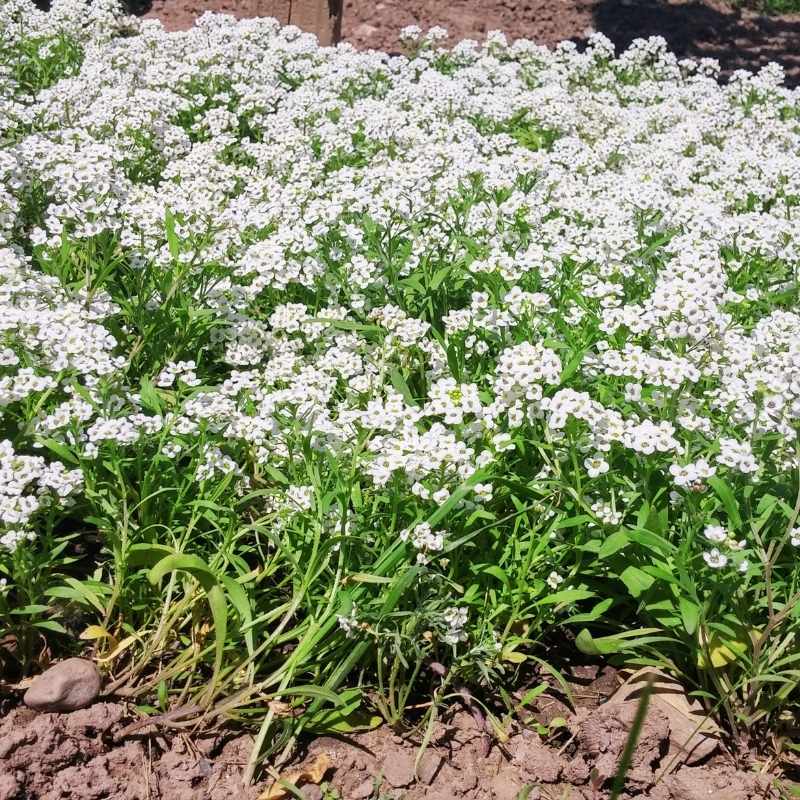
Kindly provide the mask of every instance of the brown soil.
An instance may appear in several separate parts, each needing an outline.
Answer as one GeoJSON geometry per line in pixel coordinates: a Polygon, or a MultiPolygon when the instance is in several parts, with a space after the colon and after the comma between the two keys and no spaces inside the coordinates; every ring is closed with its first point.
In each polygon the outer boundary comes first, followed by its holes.
{"type": "MultiPolygon", "coordinates": [[[[727,74],[738,68],[757,69],[770,61],[776,61],[785,67],[791,83],[800,82],[800,14],[767,17],[745,10],[736,10],[721,0],[455,0],[446,4],[435,0],[345,0],[343,38],[358,47],[394,51],[398,50],[398,32],[404,25],[415,24],[425,28],[435,25],[446,27],[455,41],[465,38],[481,40],[489,30],[503,30],[511,38],[527,38],[550,46],[566,38],[580,43],[595,30],[603,32],[622,49],[635,38],[662,35],[678,57],[711,57],[719,60],[727,74]]],[[[190,27],[196,16],[206,10],[219,10],[242,17],[264,15],[281,18],[289,4],[286,0],[132,0],[150,8],[146,16],[158,17],[171,31],[190,27]]]]}
{"type": "MultiPolygon", "coordinates": [[[[419,758],[420,736],[400,738],[386,727],[346,737],[324,736],[314,739],[282,774],[297,783],[305,800],[368,800],[515,800],[529,789],[528,800],[605,800],[633,721],[636,703],[605,702],[618,683],[614,672],[591,667],[573,677],[573,692],[581,706],[574,715],[554,698],[541,698],[527,721],[509,726],[506,741],[488,735],[485,720],[457,706],[435,724],[425,752],[419,758]],[[546,740],[536,732],[536,720],[548,724],[556,717],[564,717],[565,727],[557,723],[546,740]],[[322,787],[299,776],[323,766],[322,787]]],[[[252,744],[251,736],[231,732],[197,735],[130,726],[134,714],[122,703],[100,702],[85,710],[64,714],[37,713],[19,706],[0,719],[0,800],[261,800],[281,795],[270,794],[271,778],[243,790],[242,775],[252,744]]],[[[738,770],[719,744],[707,749],[702,761],[676,754],[669,715],[652,706],[631,762],[624,798],[652,800],[750,800],[776,798],[771,777],[738,770]]]]}

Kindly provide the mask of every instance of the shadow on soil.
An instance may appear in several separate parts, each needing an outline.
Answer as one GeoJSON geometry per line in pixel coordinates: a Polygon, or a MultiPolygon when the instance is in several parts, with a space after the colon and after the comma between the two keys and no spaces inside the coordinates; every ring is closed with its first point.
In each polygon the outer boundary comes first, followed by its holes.
{"type": "Polygon", "coordinates": [[[746,10],[711,6],[697,0],[681,3],[673,3],[660,0],[601,0],[593,8],[595,28],[605,33],[622,50],[635,39],[658,35],[663,36],[671,50],[680,58],[714,58],[720,62],[724,72],[730,73],[738,69],[757,70],[773,60],[786,69],[788,85],[796,86],[800,81],[800,15],[766,17],[746,10]]]}

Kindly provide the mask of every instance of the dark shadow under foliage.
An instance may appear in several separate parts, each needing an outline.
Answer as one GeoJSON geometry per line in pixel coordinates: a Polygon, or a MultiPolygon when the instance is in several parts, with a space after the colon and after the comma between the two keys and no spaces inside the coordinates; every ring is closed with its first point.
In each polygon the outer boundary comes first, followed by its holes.
{"type": "Polygon", "coordinates": [[[594,8],[595,27],[606,34],[622,50],[635,39],[658,35],[665,37],[670,49],[680,58],[713,58],[718,60],[726,74],[742,68],[755,71],[774,60],[786,69],[788,83],[795,86],[800,80],[800,14],[793,17],[772,17],[760,15],[738,8],[717,7],[695,0],[678,4],[659,0],[599,0],[594,8]]]}

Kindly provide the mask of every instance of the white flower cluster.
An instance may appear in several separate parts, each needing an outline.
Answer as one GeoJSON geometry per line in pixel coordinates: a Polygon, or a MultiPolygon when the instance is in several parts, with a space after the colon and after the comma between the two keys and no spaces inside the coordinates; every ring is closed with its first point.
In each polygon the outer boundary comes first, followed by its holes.
{"type": "Polygon", "coordinates": [[[19,544],[35,538],[35,532],[26,528],[38,510],[55,504],[68,505],[71,500],[70,496],[82,487],[83,475],[80,470],[66,470],[61,462],[47,463],[43,457],[22,455],[14,451],[11,441],[3,440],[0,444],[0,547],[13,552],[19,544]]]}
{"type": "MultiPolygon", "coordinates": [[[[198,483],[232,477],[241,490],[268,468],[297,473],[307,452],[329,454],[376,492],[397,493],[402,534],[422,561],[442,549],[447,532],[418,522],[472,480],[457,510],[491,504],[507,464],[523,464],[524,481],[563,475],[606,498],[614,480],[659,475],[685,493],[716,475],[749,482],[793,468],[800,411],[800,318],[794,302],[800,255],[800,93],[786,89],[775,64],[719,86],[714,63],[677,62],[659,38],[637,43],[617,58],[609,40],[595,35],[585,51],[508,41],[502,35],[440,51],[441,31],[404,30],[413,58],[318,46],[312,37],[268,20],[206,14],[186,33],[170,34],[156,21],[127,21],[107,3],[55,0],[49,16],[25,0],[7,0],[0,11],[0,39],[7,50],[27,38],[71,38],[82,57],[56,83],[34,92],[0,71],[0,417],[21,453],[44,437],[74,449],[88,471],[107,448],[146,447],[185,462],[198,483]]],[[[80,486],[81,473],[3,450],[2,542],[16,541],[47,493],[66,499],[80,486]]],[[[310,474],[285,487],[277,510],[305,512],[315,507],[310,474]]],[[[619,525],[625,510],[598,500],[591,509],[604,526],[619,525]]],[[[449,639],[460,642],[461,614],[453,610],[449,639]]],[[[720,547],[705,556],[711,567],[727,563],[720,547]]]]}
{"type": "Polygon", "coordinates": [[[468,637],[465,629],[468,621],[468,609],[465,607],[453,607],[446,610],[443,615],[443,621],[446,626],[441,638],[444,643],[451,644],[455,644],[466,641],[468,637]]]}
{"type": "Polygon", "coordinates": [[[427,563],[429,557],[428,553],[434,553],[441,550],[444,545],[444,533],[439,531],[433,531],[431,527],[427,522],[416,524],[412,529],[405,529],[400,532],[400,539],[403,541],[410,541],[413,546],[419,551],[417,557],[418,563],[427,563]]]}

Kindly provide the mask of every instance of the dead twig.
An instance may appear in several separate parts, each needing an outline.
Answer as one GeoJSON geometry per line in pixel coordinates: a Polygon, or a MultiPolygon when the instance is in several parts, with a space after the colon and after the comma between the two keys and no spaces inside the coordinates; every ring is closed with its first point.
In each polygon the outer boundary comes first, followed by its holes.
{"type": "Polygon", "coordinates": [[[167,712],[149,717],[142,718],[130,724],[124,728],[115,735],[114,740],[118,742],[135,732],[151,725],[160,726],[168,726],[172,723],[202,713],[204,709],[201,706],[195,705],[181,707],[167,712]]]}

